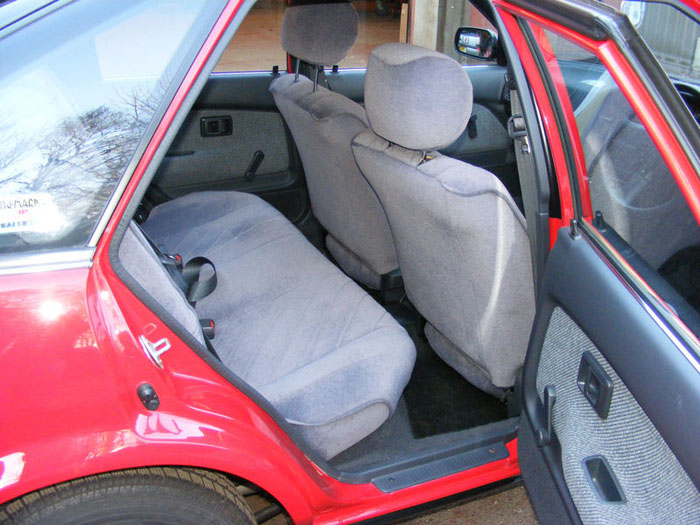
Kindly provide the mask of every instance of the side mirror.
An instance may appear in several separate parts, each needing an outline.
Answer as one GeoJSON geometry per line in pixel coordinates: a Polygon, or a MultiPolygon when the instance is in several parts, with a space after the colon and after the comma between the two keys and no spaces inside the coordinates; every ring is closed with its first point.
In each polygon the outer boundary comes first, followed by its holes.
{"type": "Polygon", "coordinates": [[[485,60],[490,60],[494,58],[496,54],[498,43],[498,37],[496,33],[490,29],[471,27],[461,27],[456,31],[455,38],[455,49],[460,55],[485,60]]]}

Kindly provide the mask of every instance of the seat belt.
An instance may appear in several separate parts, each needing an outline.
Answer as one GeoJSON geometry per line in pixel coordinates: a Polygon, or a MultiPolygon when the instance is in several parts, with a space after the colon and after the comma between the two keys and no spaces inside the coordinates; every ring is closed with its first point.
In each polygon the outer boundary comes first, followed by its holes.
{"type": "Polygon", "coordinates": [[[137,226],[148,242],[176,284],[183,292],[189,303],[194,307],[195,303],[211,294],[217,286],[217,278],[215,265],[208,258],[200,256],[193,258],[183,265],[181,257],[176,254],[165,254],[137,223],[137,226]],[[211,276],[204,280],[200,280],[202,268],[207,265],[211,266],[213,272],[211,276]]]}
{"type": "MultiPolygon", "coordinates": [[[[183,266],[181,257],[176,254],[165,254],[142,228],[139,224],[135,223],[177,286],[182,290],[191,306],[194,307],[196,302],[212,293],[216,287],[217,283],[216,270],[214,264],[208,259],[204,257],[195,257],[183,266]],[[201,268],[209,264],[213,270],[213,275],[204,281],[199,280],[201,268]]],[[[211,342],[215,335],[214,327],[214,321],[210,319],[200,319],[200,324],[205,345],[208,351],[218,359],[221,360],[211,342]]]]}
{"type": "Polygon", "coordinates": [[[536,293],[539,289],[538,252],[539,247],[538,237],[536,229],[538,211],[537,206],[537,200],[538,192],[534,157],[532,153],[519,95],[514,82],[507,80],[510,90],[511,116],[508,120],[508,133],[514,142],[516,159],[529,240],[534,284],[536,293]]]}

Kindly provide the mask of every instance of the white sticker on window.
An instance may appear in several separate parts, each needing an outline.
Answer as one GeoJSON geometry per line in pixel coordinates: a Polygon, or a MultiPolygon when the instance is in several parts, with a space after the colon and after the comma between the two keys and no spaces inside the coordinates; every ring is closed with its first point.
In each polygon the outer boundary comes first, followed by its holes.
{"type": "Polygon", "coordinates": [[[0,195],[0,234],[27,232],[38,233],[46,233],[55,232],[64,226],[65,220],[56,207],[50,194],[43,193],[30,194],[0,195]]]}

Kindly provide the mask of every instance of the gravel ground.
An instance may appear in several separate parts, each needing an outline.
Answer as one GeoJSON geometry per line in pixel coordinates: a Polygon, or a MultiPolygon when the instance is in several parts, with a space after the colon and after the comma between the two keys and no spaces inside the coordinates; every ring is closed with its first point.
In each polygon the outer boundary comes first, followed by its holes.
{"type": "Polygon", "coordinates": [[[407,524],[414,525],[459,524],[466,523],[484,525],[508,525],[512,524],[525,525],[537,525],[538,523],[524,487],[520,486],[478,500],[472,501],[447,509],[438,511],[403,522],[407,524]]]}

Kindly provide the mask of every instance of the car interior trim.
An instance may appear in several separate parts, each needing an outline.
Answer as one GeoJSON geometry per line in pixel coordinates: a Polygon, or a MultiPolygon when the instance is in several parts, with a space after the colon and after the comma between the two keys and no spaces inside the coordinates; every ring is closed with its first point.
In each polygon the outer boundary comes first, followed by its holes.
{"type": "Polygon", "coordinates": [[[699,374],[700,372],[700,343],[694,333],[675,314],[671,313],[651,287],[610,244],[597,229],[582,220],[579,226],[588,235],[588,239],[595,248],[609,263],[610,267],[664,332],[699,374]],[[693,351],[688,351],[689,346],[693,351]]]}
{"type": "Polygon", "coordinates": [[[6,255],[0,258],[0,275],[10,275],[72,269],[87,268],[91,268],[94,252],[94,248],[77,249],[45,252],[38,252],[23,254],[6,255]]]}
{"type": "Polygon", "coordinates": [[[537,429],[537,419],[541,420],[542,405],[536,392],[532,391],[548,319],[555,306],[560,305],[588,334],[647,414],[696,485],[700,485],[700,459],[695,452],[694,444],[685,437],[700,432],[700,417],[694,417],[700,408],[690,400],[700,399],[700,386],[697,368],[689,363],[684,354],[677,352],[677,342],[658,326],[653,316],[647,317],[648,307],[612,267],[609,259],[598,250],[591,236],[583,228],[575,239],[570,236],[568,228],[562,228],[550,259],[554,263],[548,270],[543,294],[524,369],[523,388],[531,393],[525,397],[528,416],[537,429]],[[684,417],[678,418],[679,406],[669,404],[667,396],[658,395],[667,388],[668,374],[658,374],[657,370],[668,370],[674,377],[674,398],[687,400],[682,406],[684,417]],[[602,295],[595,308],[591,303],[590,283],[599,283],[598,289],[602,295]],[[629,348],[636,348],[634,359],[630,361],[629,348]],[[575,305],[575,313],[566,305],[575,305]],[[620,326],[629,326],[625,331],[620,326]]]}

